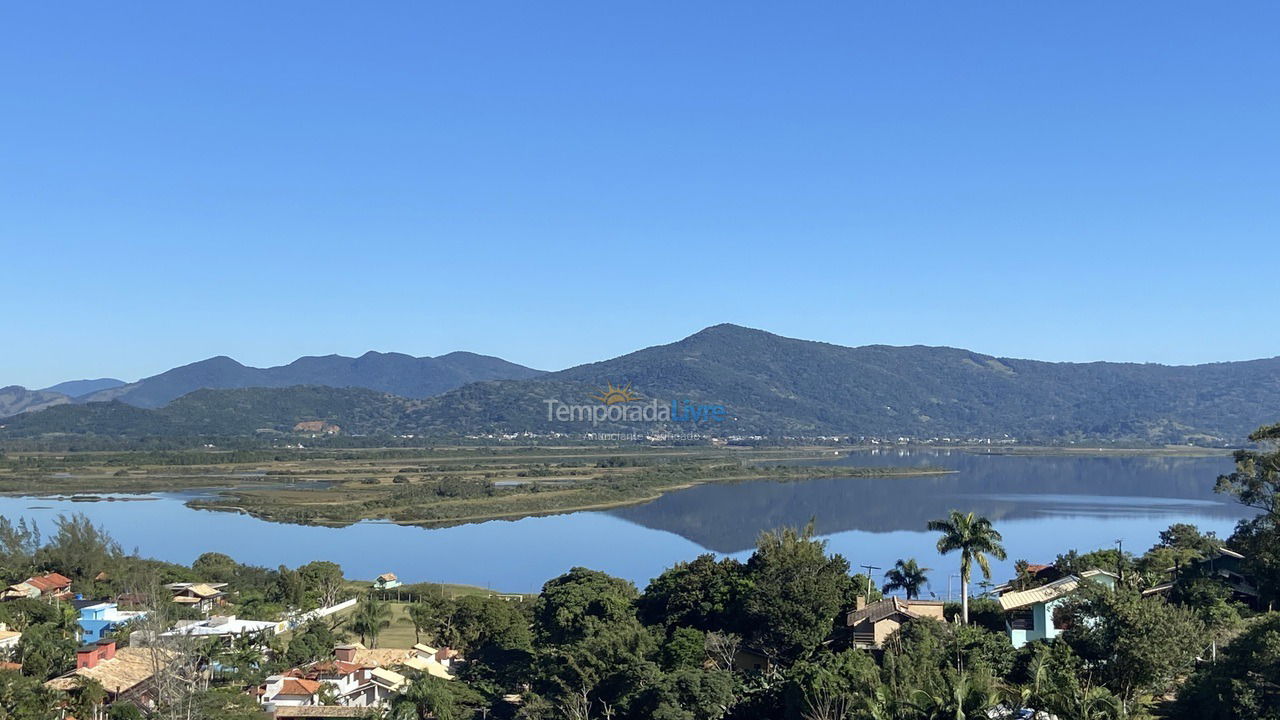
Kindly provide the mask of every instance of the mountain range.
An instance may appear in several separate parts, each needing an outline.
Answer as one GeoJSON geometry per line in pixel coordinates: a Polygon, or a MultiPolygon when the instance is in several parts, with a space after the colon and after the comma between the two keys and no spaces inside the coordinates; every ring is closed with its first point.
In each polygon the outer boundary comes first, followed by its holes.
{"type": "Polygon", "coordinates": [[[443,437],[492,432],[565,432],[652,430],[654,423],[569,423],[548,417],[547,400],[589,405],[603,388],[629,386],[637,401],[722,406],[726,417],[721,423],[668,423],[661,429],[711,432],[718,435],[838,435],[931,438],[1013,437],[1023,440],[1107,439],[1151,443],[1235,443],[1260,425],[1280,420],[1280,358],[1186,366],[1105,362],[1058,363],[996,357],[948,347],[842,346],[784,337],[734,325],[716,325],[674,343],[651,347],[612,359],[548,373],[462,352],[430,359],[372,352],[358,358],[303,358],[280,368],[250,369],[228,358],[214,358],[6,420],[0,438],[63,432],[106,434],[248,433],[263,428],[286,430],[299,420],[321,419],[358,434],[411,434],[443,437]]]}
{"type": "Polygon", "coordinates": [[[525,379],[535,377],[542,372],[494,357],[465,352],[455,352],[437,357],[415,357],[398,353],[371,352],[355,358],[336,355],[302,357],[286,365],[264,368],[248,367],[228,357],[219,356],[186,365],[131,383],[110,379],[68,381],[37,392],[13,385],[0,390],[0,418],[63,404],[118,401],[139,408],[159,408],[193,391],[206,389],[273,388],[310,385],[344,388],[365,388],[410,398],[423,398],[450,390],[472,382],[500,379],[525,379]]]}

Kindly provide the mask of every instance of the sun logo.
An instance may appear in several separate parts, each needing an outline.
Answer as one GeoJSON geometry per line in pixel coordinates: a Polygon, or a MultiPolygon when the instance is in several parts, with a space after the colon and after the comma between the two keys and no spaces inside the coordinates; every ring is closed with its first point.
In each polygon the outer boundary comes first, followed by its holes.
{"type": "Polygon", "coordinates": [[[630,382],[624,386],[615,387],[610,381],[606,388],[591,396],[592,398],[597,400],[607,406],[623,403],[631,402],[640,399],[639,395],[632,391],[630,382]]]}

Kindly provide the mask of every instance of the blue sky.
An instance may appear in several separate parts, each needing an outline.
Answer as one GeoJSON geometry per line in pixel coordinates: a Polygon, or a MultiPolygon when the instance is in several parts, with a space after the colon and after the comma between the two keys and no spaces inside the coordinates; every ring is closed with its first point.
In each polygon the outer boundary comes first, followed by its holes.
{"type": "Polygon", "coordinates": [[[77,377],[139,377],[219,353],[259,366],[286,362],[300,355],[392,350],[420,355],[467,349],[550,369],[606,358],[727,321],[828,342],[953,345],[1004,356],[1081,361],[1100,359],[1186,363],[1280,355],[1274,321],[1280,218],[1280,6],[1267,2],[1163,2],[619,3],[25,3],[0,8],[0,318],[0,382],[38,387],[77,377]]]}

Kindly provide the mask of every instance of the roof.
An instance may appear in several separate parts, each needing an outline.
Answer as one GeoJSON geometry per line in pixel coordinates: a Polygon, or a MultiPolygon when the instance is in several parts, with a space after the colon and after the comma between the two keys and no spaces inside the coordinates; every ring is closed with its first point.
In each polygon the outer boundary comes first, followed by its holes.
{"type": "Polygon", "coordinates": [[[79,677],[86,677],[97,681],[108,691],[117,695],[134,687],[150,679],[154,673],[154,662],[167,663],[174,659],[176,653],[158,648],[145,648],[126,647],[117,650],[114,658],[100,661],[94,668],[79,668],[67,674],[47,682],[46,686],[60,690],[68,690],[77,687],[79,677]]]}
{"type": "Polygon", "coordinates": [[[377,576],[377,580],[387,581],[398,580],[397,576],[393,573],[388,572],[377,576]]]}
{"type": "Polygon", "coordinates": [[[363,669],[363,665],[335,660],[326,660],[317,662],[295,670],[299,675],[309,677],[340,675],[349,675],[363,669]]]}
{"type": "Polygon", "coordinates": [[[199,583],[173,589],[178,592],[186,592],[204,599],[216,597],[224,594],[222,591],[208,584],[202,583],[199,583]]]}
{"type": "Polygon", "coordinates": [[[1087,579],[1099,576],[1107,576],[1114,579],[1119,576],[1109,572],[1100,570],[1091,570],[1081,573],[1078,577],[1073,574],[1042,586],[1023,591],[1001,594],[1000,601],[1002,609],[1007,611],[1054,600],[1072,593],[1077,589],[1081,578],[1087,579]]]}
{"type": "Polygon", "coordinates": [[[22,633],[18,631],[8,630],[0,630],[0,642],[2,642],[16,637],[20,637],[22,633]]]}
{"type": "Polygon", "coordinates": [[[383,648],[369,649],[357,643],[350,646],[355,649],[353,660],[355,663],[372,667],[385,667],[405,664],[405,660],[414,654],[412,650],[400,648],[383,648]]]}
{"type": "Polygon", "coordinates": [[[408,684],[408,680],[401,674],[382,668],[375,668],[370,673],[371,680],[393,691],[398,690],[408,684]]]}
{"type": "Polygon", "coordinates": [[[319,692],[322,684],[318,681],[299,678],[288,677],[283,679],[281,689],[276,695],[305,696],[311,696],[319,692]]]}
{"type": "Polygon", "coordinates": [[[942,603],[938,601],[925,601],[913,600],[909,601],[896,597],[889,597],[868,605],[861,609],[850,612],[847,618],[847,625],[852,626],[869,620],[873,624],[898,613],[909,618],[915,618],[923,615],[917,610],[913,610],[913,607],[930,606],[942,607],[942,603]]]}
{"type": "Polygon", "coordinates": [[[62,588],[68,587],[72,583],[70,579],[58,573],[49,573],[42,576],[29,578],[25,583],[36,588],[43,593],[62,588]]]}
{"type": "Polygon", "coordinates": [[[246,620],[233,617],[215,617],[205,620],[181,624],[163,633],[162,636],[174,636],[178,635],[199,636],[228,635],[243,634],[273,630],[280,624],[275,622],[246,620]]]}
{"type": "Polygon", "coordinates": [[[454,678],[443,665],[438,662],[431,661],[418,657],[411,657],[402,662],[404,666],[420,672],[426,673],[434,677],[446,680],[452,680],[454,678]]]}

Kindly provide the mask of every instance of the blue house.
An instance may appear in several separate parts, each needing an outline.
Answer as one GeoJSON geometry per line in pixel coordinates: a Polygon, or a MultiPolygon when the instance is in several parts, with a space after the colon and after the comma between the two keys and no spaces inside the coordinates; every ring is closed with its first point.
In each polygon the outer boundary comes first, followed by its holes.
{"type": "Polygon", "coordinates": [[[1000,597],[1001,608],[1006,612],[1006,627],[1013,646],[1019,648],[1034,640],[1051,639],[1058,636],[1062,630],[1054,622],[1054,610],[1085,581],[1098,583],[1109,588],[1113,587],[1118,578],[1115,574],[1100,570],[1088,570],[1078,576],[1072,575],[1041,586],[1022,591],[1004,593],[1000,597]]]}
{"type": "Polygon", "coordinates": [[[116,603],[102,602],[81,608],[78,623],[81,630],[81,641],[86,644],[92,644],[104,639],[106,635],[133,620],[146,616],[147,611],[120,611],[116,603]]]}

